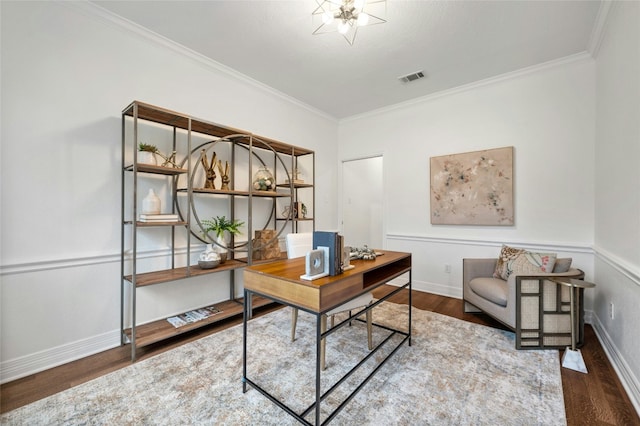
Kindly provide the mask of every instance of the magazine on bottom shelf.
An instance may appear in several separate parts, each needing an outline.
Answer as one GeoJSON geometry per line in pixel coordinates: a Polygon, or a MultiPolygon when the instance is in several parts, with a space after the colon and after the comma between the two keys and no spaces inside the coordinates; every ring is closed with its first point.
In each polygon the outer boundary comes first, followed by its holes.
{"type": "Polygon", "coordinates": [[[200,321],[215,315],[223,311],[212,305],[206,307],[186,312],[182,314],[175,316],[167,318],[167,321],[171,324],[176,328],[184,326],[188,324],[200,321]]]}

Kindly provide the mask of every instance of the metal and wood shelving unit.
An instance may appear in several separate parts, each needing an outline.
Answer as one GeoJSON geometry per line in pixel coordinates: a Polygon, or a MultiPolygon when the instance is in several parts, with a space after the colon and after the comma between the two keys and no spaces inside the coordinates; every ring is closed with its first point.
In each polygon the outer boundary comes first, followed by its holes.
{"type": "MultiPolygon", "coordinates": [[[[293,178],[288,182],[277,184],[277,188],[289,190],[292,195],[291,206],[298,202],[302,202],[310,198],[315,202],[314,191],[314,183],[297,182],[293,178]]],[[[313,230],[315,229],[315,219],[311,213],[314,209],[315,205],[311,208],[310,216],[299,217],[301,216],[295,212],[293,208],[290,208],[288,217],[281,214],[275,219],[278,221],[291,221],[291,232],[295,233],[300,232],[302,222],[311,222],[313,230]]],[[[298,170],[300,162],[307,157],[310,157],[311,164],[315,164],[315,153],[311,152],[306,154],[295,153],[292,149],[290,156],[291,158],[292,170],[298,170]]],[[[312,182],[315,182],[315,173],[311,175],[312,182]]],[[[312,167],[313,172],[316,167],[312,167]]]]}
{"type": "MultiPolygon", "coordinates": [[[[134,101],[122,111],[121,300],[121,344],[131,344],[131,358],[135,361],[137,348],[145,346],[212,323],[243,313],[243,300],[235,297],[235,273],[248,265],[270,261],[252,260],[254,251],[261,249],[252,242],[253,229],[276,229],[278,236],[286,232],[298,232],[298,221],[310,221],[312,231],[316,229],[312,214],[309,218],[283,217],[277,210],[277,199],[291,204],[299,200],[298,189],[305,189],[304,200],[315,207],[314,183],[295,183],[291,172],[298,167],[298,159],[305,158],[314,182],[315,153],[309,150],[137,101],[134,101]],[[176,328],[165,319],[139,324],[137,320],[137,290],[142,287],[212,274],[228,274],[229,299],[225,301],[210,301],[201,306],[216,305],[222,312],[199,321],[176,328]],[[192,243],[197,239],[204,243],[210,243],[202,232],[202,226],[198,211],[200,205],[225,207],[233,220],[237,218],[246,222],[247,241],[236,242],[232,237],[228,260],[213,269],[202,269],[192,259],[192,243]],[[202,150],[212,150],[213,146],[224,148],[231,159],[231,179],[228,190],[197,187],[198,173],[204,173],[198,160],[202,150]],[[179,221],[140,222],[138,209],[145,194],[139,194],[139,186],[145,179],[163,187],[171,200],[168,213],[179,214],[179,221]],[[147,233],[159,228],[169,234],[170,252],[167,256],[168,269],[145,270],[140,264],[142,256],[139,239],[147,233]],[[139,163],[137,151],[142,127],[150,130],[147,135],[162,134],[171,143],[164,147],[176,153],[175,163],[162,166],[139,163]],[[256,166],[272,167],[276,185],[275,191],[257,191],[250,183],[256,166]],[[263,225],[254,226],[254,219],[264,220],[263,225]],[[255,203],[262,203],[261,208],[254,208],[255,203]]],[[[251,301],[254,309],[274,302],[268,299],[257,297],[251,301]]]]}

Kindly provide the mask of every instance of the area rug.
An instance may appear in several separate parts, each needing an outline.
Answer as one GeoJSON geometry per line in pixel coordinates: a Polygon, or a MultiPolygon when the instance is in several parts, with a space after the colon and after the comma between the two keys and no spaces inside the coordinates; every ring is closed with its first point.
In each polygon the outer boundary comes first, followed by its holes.
{"type": "MultiPolygon", "coordinates": [[[[512,333],[466,322],[413,308],[412,346],[403,345],[330,423],[339,425],[566,425],[558,351],[516,351],[512,333]]],[[[2,415],[0,423],[10,425],[150,425],[290,425],[299,423],[253,388],[242,393],[242,326],[239,325],[195,341],[2,415]]],[[[248,377],[299,412],[314,402],[315,328],[312,316],[300,312],[296,342],[290,342],[290,310],[282,309],[249,321],[248,377]]],[[[355,322],[330,336],[327,343],[327,368],[322,376],[322,389],[326,388],[355,364],[352,359],[368,354],[365,324],[355,322]]],[[[407,306],[384,302],[374,310],[374,322],[407,329],[407,306]]],[[[325,418],[363,377],[355,375],[339,387],[323,404],[321,419],[325,418]]],[[[374,344],[378,344],[390,333],[386,330],[374,328],[374,344]]],[[[365,375],[374,367],[367,362],[361,369],[365,375]]],[[[315,417],[312,411],[306,419],[313,423],[315,417]]]]}

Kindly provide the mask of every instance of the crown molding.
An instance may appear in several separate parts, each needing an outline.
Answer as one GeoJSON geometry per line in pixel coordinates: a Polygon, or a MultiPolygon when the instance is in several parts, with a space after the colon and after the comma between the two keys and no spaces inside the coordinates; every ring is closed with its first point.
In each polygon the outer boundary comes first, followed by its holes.
{"type": "Polygon", "coordinates": [[[611,12],[617,5],[611,0],[602,0],[591,35],[587,47],[588,53],[589,51],[592,57],[596,58],[599,52],[601,45],[607,31],[605,31],[608,18],[610,16],[611,12]]]}
{"type": "Polygon", "coordinates": [[[115,28],[126,32],[183,56],[209,69],[233,78],[240,82],[272,95],[330,121],[337,123],[338,119],[331,115],[282,92],[275,89],[236,70],[197,52],[134,22],[122,17],[87,0],[74,2],[68,1],[59,3],[77,10],[89,17],[94,18],[115,28]]]}
{"type": "Polygon", "coordinates": [[[446,97],[509,80],[518,78],[545,70],[551,69],[573,63],[588,60],[594,60],[589,52],[584,51],[579,53],[527,67],[459,86],[430,94],[395,104],[352,116],[339,120],[340,124],[361,119],[375,116],[395,110],[400,109],[446,97]]]}

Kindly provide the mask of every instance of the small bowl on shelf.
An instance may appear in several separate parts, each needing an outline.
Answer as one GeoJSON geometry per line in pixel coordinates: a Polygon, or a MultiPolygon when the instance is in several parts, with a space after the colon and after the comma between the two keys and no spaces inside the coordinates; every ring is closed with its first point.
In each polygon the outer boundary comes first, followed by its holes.
{"type": "Polygon", "coordinates": [[[216,260],[199,260],[198,262],[198,266],[202,269],[212,269],[216,267],[220,264],[220,259],[216,260]]]}

